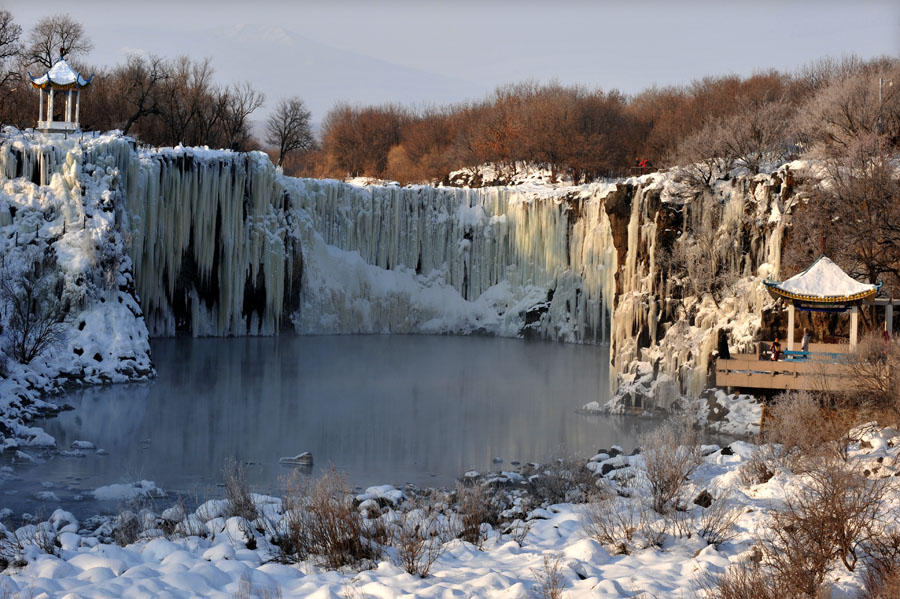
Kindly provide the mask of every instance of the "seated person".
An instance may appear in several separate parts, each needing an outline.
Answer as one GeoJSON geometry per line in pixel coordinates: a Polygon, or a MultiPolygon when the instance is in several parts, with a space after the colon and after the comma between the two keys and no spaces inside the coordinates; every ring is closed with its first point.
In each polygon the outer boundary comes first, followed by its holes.
{"type": "Polygon", "coordinates": [[[781,347],[779,341],[774,341],[771,347],[771,361],[777,361],[781,359],[781,347]]]}

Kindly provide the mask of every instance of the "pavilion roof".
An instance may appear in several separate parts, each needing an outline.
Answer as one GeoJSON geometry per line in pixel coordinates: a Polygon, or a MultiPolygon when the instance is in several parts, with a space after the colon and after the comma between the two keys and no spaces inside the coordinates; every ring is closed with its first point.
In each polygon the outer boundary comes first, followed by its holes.
{"type": "Polygon", "coordinates": [[[65,90],[70,89],[87,87],[92,81],[93,75],[86,79],[72,68],[62,56],[61,56],[45,74],[39,77],[34,77],[28,72],[28,76],[33,87],[44,89],[48,88],[61,89],[65,90]]]}
{"type": "Polygon", "coordinates": [[[859,301],[875,295],[881,287],[882,283],[874,284],[867,284],[859,282],[848,275],[837,265],[825,256],[821,256],[812,265],[802,272],[781,282],[766,280],[764,284],[773,296],[806,303],[839,303],[859,301]]]}

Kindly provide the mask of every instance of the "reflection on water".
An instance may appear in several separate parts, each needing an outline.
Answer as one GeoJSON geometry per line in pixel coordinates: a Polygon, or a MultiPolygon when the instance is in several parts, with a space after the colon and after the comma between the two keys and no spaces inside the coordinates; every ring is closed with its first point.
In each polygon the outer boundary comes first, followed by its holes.
{"type": "Polygon", "coordinates": [[[260,491],[276,490],[278,477],[290,471],[277,463],[280,457],[312,451],[317,469],[333,464],[359,486],[384,483],[447,486],[466,469],[510,468],[509,461],[540,461],[565,450],[588,458],[599,448],[618,444],[630,450],[634,445],[635,427],[653,426],[644,420],[579,415],[575,410],[588,401],[605,399],[608,392],[608,348],[475,337],[384,336],[279,337],[275,338],[199,339],[158,340],[151,344],[159,378],[151,383],[86,389],[63,398],[76,408],[42,424],[64,449],[75,440],[89,440],[110,455],[81,458],[56,457],[21,473],[29,482],[53,481],[53,492],[63,500],[106,484],[145,478],[171,491],[205,494],[220,481],[223,462],[229,455],[251,463],[249,479],[260,491]],[[491,464],[494,457],[504,458],[503,465],[491,464]]]}

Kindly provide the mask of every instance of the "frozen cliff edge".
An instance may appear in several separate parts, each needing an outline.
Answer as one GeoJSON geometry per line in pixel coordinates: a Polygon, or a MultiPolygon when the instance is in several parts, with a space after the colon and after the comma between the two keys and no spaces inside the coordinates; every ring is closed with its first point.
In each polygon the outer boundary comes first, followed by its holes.
{"type": "Polygon", "coordinates": [[[120,231],[118,205],[123,203],[120,169],[122,158],[132,152],[130,144],[119,136],[107,135],[84,140],[32,138],[7,129],[0,153],[0,167],[4,176],[0,182],[0,264],[5,290],[2,307],[7,311],[2,347],[8,347],[14,327],[10,320],[9,293],[22,293],[22,273],[31,272],[38,284],[36,301],[43,305],[50,301],[63,317],[56,343],[25,365],[0,352],[0,445],[4,450],[20,446],[52,446],[53,439],[36,428],[25,426],[31,418],[58,409],[40,399],[43,394],[59,391],[67,384],[94,384],[143,380],[154,375],[150,356],[149,339],[135,291],[132,263],[126,252],[126,243],[120,231]]]}
{"type": "Polygon", "coordinates": [[[0,191],[0,252],[6,265],[22,265],[24,251],[54,254],[64,284],[60,293],[68,305],[66,341],[25,367],[9,363],[10,374],[0,380],[0,396],[7,405],[30,403],[68,383],[120,382],[153,376],[148,337],[181,334],[199,336],[270,335],[286,329],[304,333],[440,333],[526,336],[570,342],[611,343],[612,387],[620,389],[608,410],[669,408],[677,398],[704,390],[716,333],[725,325],[734,351],[750,348],[770,301],[758,281],[778,274],[784,218],[796,200],[791,164],[764,175],[733,177],[701,192],[684,187],[672,172],[578,186],[538,183],[479,189],[384,185],[361,186],[336,181],[287,178],[276,170],[265,154],[191,148],[138,149],[130,139],[115,133],[85,138],[23,134],[8,129],[0,154],[4,177],[0,191]],[[706,280],[727,280],[727,284],[705,290],[706,280]]]}

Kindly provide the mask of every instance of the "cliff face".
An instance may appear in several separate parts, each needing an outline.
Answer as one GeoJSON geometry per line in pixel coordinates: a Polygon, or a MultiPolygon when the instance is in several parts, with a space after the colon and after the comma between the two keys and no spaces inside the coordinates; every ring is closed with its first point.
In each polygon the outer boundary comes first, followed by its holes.
{"type": "Polygon", "coordinates": [[[793,173],[787,164],[772,174],[736,178],[700,192],[683,187],[668,177],[641,183],[633,195],[629,219],[613,225],[622,232],[615,236],[623,267],[619,271],[610,356],[615,370],[617,393],[608,407],[615,412],[630,408],[666,408],[681,395],[697,395],[708,383],[710,361],[719,329],[725,328],[732,351],[751,351],[765,311],[774,304],[761,283],[767,277],[779,276],[781,245],[787,215],[796,201],[793,173]]]}
{"type": "Polygon", "coordinates": [[[765,276],[777,276],[785,216],[795,199],[788,165],[769,175],[739,177],[700,192],[687,189],[670,174],[659,173],[617,182],[575,186],[530,185],[475,189],[357,185],[282,177],[262,153],[241,154],[192,148],[137,150],[127,138],[110,135],[86,140],[55,137],[9,139],[2,147],[0,167],[5,175],[0,214],[5,260],[16,260],[15,236],[56,252],[66,281],[112,279],[120,296],[110,296],[100,284],[84,290],[65,321],[75,328],[62,351],[77,354],[83,379],[122,380],[150,374],[148,335],[270,335],[287,328],[304,333],[468,333],[535,337],[571,342],[609,343],[617,410],[651,401],[664,408],[680,393],[698,393],[704,386],[718,328],[727,327],[733,350],[748,349],[770,300],[759,283],[765,276]],[[100,371],[83,335],[93,335],[93,348],[122,324],[97,317],[81,325],[80,313],[111,314],[113,305],[125,307],[134,326],[130,338],[100,371]]]}

